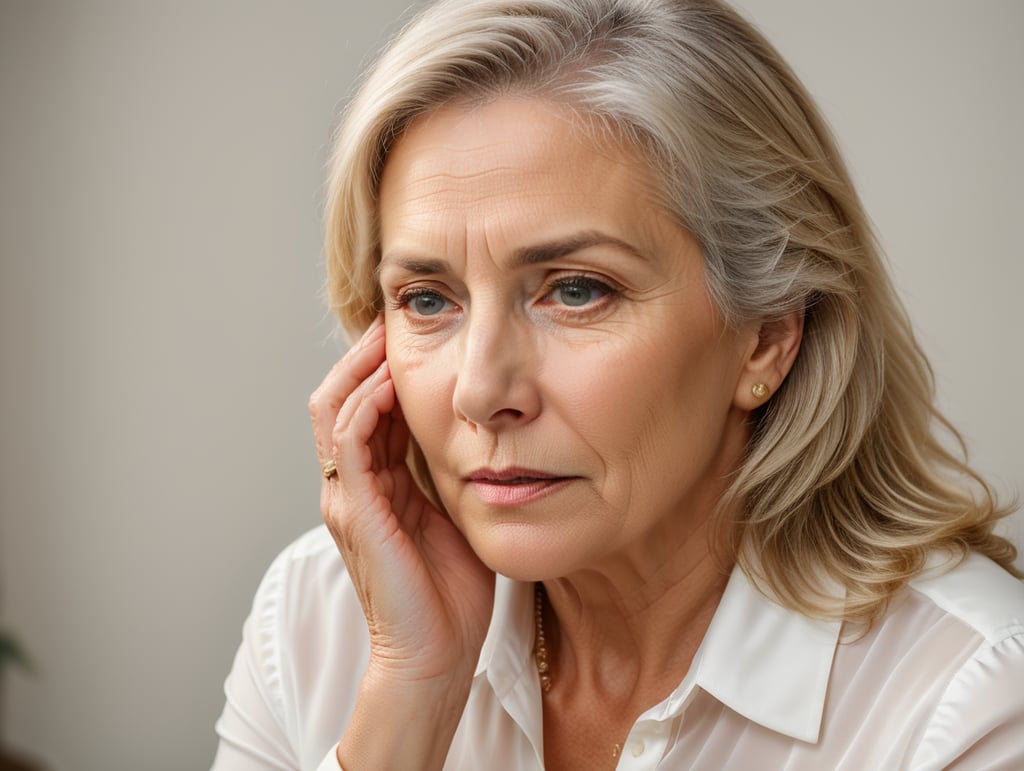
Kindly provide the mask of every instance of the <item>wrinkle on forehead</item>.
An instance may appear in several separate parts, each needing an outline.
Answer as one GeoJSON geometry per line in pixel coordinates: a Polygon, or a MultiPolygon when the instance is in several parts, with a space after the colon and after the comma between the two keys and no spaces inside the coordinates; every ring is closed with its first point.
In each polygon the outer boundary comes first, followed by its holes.
{"type": "Polygon", "coordinates": [[[564,193],[549,186],[550,179],[541,173],[526,174],[509,166],[501,166],[473,174],[459,174],[451,172],[440,172],[428,174],[418,174],[415,170],[403,175],[403,182],[401,186],[389,184],[386,193],[387,201],[400,201],[399,208],[416,208],[417,212],[435,213],[467,204],[506,201],[510,196],[525,197],[521,181],[524,175],[533,182],[525,193],[530,197],[541,198],[564,198],[564,193]],[[520,175],[519,180],[513,182],[512,175],[520,175]]]}
{"type": "MultiPolygon", "coordinates": [[[[382,188],[397,167],[401,169],[400,177],[415,183],[408,195],[415,197],[423,195],[420,187],[432,186],[435,193],[463,193],[462,182],[480,183],[494,178],[500,188],[504,177],[513,174],[536,176],[537,192],[543,191],[543,182],[551,176],[550,157],[562,157],[573,174],[594,176],[596,157],[602,159],[601,178],[592,179],[580,191],[592,193],[594,184],[613,181],[603,179],[610,166],[634,183],[642,182],[654,201],[660,198],[646,159],[638,148],[609,136],[598,139],[580,127],[574,111],[564,105],[535,99],[517,98],[489,104],[487,111],[501,110],[509,119],[499,123],[484,119],[481,108],[447,105],[414,121],[390,150],[382,175],[382,188]],[[417,153],[409,150],[424,133],[431,133],[432,153],[417,153]],[[522,121],[523,114],[531,115],[535,120],[522,121]],[[528,146],[533,152],[523,152],[528,146]]],[[[474,190],[474,194],[487,198],[483,191],[474,190]]]]}
{"type": "MultiPolygon", "coordinates": [[[[508,268],[543,262],[553,247],[600,233],[606,246],[622,253],[651,259],[659,249],[665,273],[672,273],[681,266],[664,248],[679,227],[658,202],[657,179],[639,148],[608,136],[596,139],[579,127],[568,108],[541,100],[510,99],[477,109],[450,105],[416,120],[394,145],[382,176],[379,192],[380,257],[390,264],[445,260],[455,274],[469,269],[468,256],[508,268]]],[[[651,290],[647,278],[636,289],[651,290]]]]}

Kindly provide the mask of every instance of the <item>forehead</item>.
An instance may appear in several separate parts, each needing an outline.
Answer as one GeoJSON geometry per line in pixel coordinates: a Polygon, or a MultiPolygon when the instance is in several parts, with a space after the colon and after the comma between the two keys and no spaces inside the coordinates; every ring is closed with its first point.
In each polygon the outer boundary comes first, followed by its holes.
{"type": "Polygon", "coordinates": [[[400,187],[413,196],[430,192],[486,194],[501,191],[502,185],[514,180],[532,183],[538,192],[570,186],[581,192],[598,192],[603,186],[585,188],[571,180],[604,179],[607,183],[623,182],[651,188],[647,165],[636,149],[609,136],[599,139],[583,129],[575,112],[566,107],[539,100],[507,98],[478,107],[448,105],[415,120],[391,148],[382,174],[381,193],[383,199],[390,187],[400,187]]]}
{"type": "Polygon", "coordinates": [[[416,120],[391,149],[383,171],[379,194],[382,242],[413,230],[450,226],[467,229],[482,226],[501,231],[521,226],[536,230],[557,230],[571,218],[573,228],[614,226],[616,222],[643,227],[657,198],[653,176],[638,150],[609,136],[598,139],[582,129],[574,112],[566,107],[535,99],[509,98],[474,107],[449,105],[416,120]]]}

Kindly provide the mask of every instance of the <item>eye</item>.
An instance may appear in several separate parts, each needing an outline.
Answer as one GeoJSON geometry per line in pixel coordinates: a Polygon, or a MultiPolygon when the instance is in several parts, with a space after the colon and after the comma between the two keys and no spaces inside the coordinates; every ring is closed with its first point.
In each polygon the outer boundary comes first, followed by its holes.
{"type": "Polygon", "coordinates": [[[446,309],[449,304],[448,300],[437,292],[426,288],[408,290],[398,297],[398,304],[406,307],[416,315],[426,317],[435,315],[446,309]]]}
{"type": "Polygon", "coordinates": [[[552,288],[548,296],[556,303],[572,308],[584,307],[615,293],[613,288],[601,281],[587,276],[573,276],[552,282],[552,288]]]}

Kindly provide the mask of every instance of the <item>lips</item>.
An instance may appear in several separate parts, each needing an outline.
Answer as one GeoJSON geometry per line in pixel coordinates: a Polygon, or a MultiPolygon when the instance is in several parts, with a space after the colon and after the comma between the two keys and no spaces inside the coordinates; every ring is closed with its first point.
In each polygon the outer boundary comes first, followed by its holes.
{"type": "Polygon", "coordinates": [[[466,477],[468,485],[484,504],[499,506],[517,506],[526,504],[559,490],[571,483],[575,477],[558,476],[547,472],[516,467],[497,470],[493,469],[479,469],[466,477]]]}
{"type": "Polygon", "coordinates": [[[541,471],[517,467],[513,467],[500,470],[495,470],[487,468],[478,470],[468,476],[469,481],[499,484],[512,484],[564,478],[556,475],[541,471]]]}

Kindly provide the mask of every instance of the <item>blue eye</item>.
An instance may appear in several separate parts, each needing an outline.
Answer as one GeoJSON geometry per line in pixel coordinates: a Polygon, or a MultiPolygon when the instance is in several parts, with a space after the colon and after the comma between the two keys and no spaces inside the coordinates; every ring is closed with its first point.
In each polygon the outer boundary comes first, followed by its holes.
{"type": "Polygon", "coordinates": [[[438,293],[431,291],[423,290],[409,293],[402,297],[402,302],[408,306],[415,314],[422,316],[430,316],[435,315],[445,309],[448,301],[438,293]]]}
{"type": "Polygon", "coordinates": [[[582,276],[555,281],[551,295],[552,299],[567,307],[583,307],[609,294],[613,291],[610,287],[600,281],[582,276]]]}

